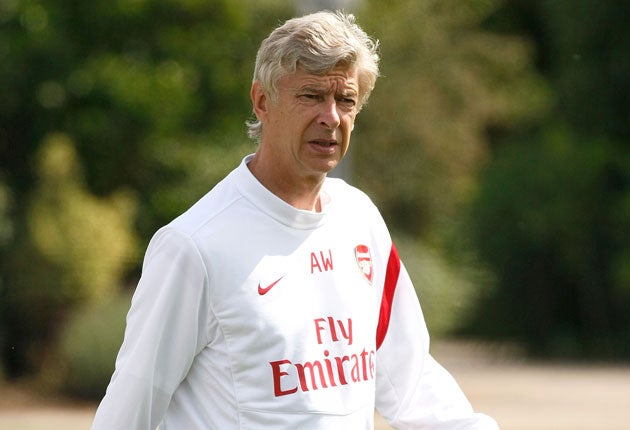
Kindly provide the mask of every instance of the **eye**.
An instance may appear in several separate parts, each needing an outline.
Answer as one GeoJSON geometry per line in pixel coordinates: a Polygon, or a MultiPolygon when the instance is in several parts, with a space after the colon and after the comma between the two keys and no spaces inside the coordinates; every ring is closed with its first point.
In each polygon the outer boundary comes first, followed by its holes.
{"type": "Polygon", "coordinates": [[[314,93],[303,93],[298,95],[298,98],[304,101],[309,102],[319,101],[322,97],[318,94],[314,93]]]}
{"type": "Polygon", "coordinates": [[[341,97],[337,99],[337,103],[342,107],[349,110],[354,108],[355,107],[357,103],[355,98],[351,97],[341,97]]]}

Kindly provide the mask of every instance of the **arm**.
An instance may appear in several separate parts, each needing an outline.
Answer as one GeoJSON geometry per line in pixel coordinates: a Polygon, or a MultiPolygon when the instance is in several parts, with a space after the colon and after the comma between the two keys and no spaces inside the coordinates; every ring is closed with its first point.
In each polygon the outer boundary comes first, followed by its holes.
{"type": "Polygon", "coordinates": [[[92,430],[154,430],[159,424],[168,406],[173,393],[186,375],[196,354],[207,344],[207,281],[205,268],[196,248],[189,238],[167,228],[158,232],[150,243],[145,257],[142,276],[134,295],[128,316],[124,340],[116,361],[116,369],[107,390],[106,394],[97,411],[92,430]]]}
{"type": "Polygon", "coordinates": [[[391,425],[399,429],[497,430],[498,426],[491,418],[474,412],[469,402],[451,375],[433,359],[429,353],[429,336],[417,297],[405,268],[400,261],[394,246],[392,245],[384,291],[377,340],[377,382],[376,405],[379,412],[391,425]]]}

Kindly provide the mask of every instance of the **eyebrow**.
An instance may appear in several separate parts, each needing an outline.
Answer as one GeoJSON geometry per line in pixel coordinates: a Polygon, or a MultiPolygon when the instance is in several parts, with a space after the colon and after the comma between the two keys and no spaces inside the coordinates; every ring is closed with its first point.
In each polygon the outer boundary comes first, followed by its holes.
{"type": "MultiPolygon", "coordinates": [[[[325,94],[329,93],[328,89],[324,86],[312,85],[313,84],[308,84],[303,86],[296,88],[296,92],[311,92],[319,94],[325,94]]],[[[335,95],[340,95],[344,97],[357,97],[358,93],[355,89],[347,88],[340,91],[335,91],[335,95]]]]}

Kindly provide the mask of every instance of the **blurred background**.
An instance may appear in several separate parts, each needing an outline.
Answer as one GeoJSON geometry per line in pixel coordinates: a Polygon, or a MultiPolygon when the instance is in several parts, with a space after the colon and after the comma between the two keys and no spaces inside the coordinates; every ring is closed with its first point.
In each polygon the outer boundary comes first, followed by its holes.
{"type": "Polygon", "coordinates": [[[261,40],[284,19],[325,6],[340,7],[355,14],[363,28],[380,41],[381,76],[369,102],[358,117],[351,152],[339,175],[367,192],[381,209],[417,288],[431,333],[435,339],[472,339],[516,348],[524,356],[539,360],[628,363],[630,359],[630,163],[629,143],[630,49],[629,3],[625,0],[387,0],[308,1],[247,0],[0,0],[0,381],[34,380],[47,390],[82,399],[100,399],[110,377],[124,327],[124,318],[139,275],[145,247],[154,231],[190,206],[256,147],[247,137],[244,122],[251,117],[249,90],[256,51],[261,40]]]}

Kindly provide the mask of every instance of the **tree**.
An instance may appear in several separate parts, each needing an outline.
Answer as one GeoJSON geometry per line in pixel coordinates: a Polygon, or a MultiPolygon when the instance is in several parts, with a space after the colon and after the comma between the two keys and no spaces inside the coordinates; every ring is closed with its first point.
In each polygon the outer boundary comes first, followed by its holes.
{"type": "Polygon", "coordinates": [[[626,53],[630,47],[630,31],[625,22],[626,3],[622,1],[539,1],[532,2],[511,1],[491,19],[494,28],[520,28],[537,41],[538,67],[552,85],[554,103],[547,116],[534,126],[496,139],[493,160],[486,168],[478,192],[472,200],[472,232],[483,260],[498,276],[496,288],[479,309],[473,325],[477,332],[523,340],[530,350],[541,354],[586,357],[629,357],[630,261],[629,239],[630,217],[628,122],[630,64],[626,53]]]}
{"type": "Polygon", "coordinates": [[[375,108],[369,106],[359,115],[356,142],[352,149],[356,181],[367,189],[380,204],[385,215],[397,229],[427,238],[435,233],[436,227],[451,223],[461,204],[474,187],[476,174],[488,158],[488,130],[497,127],[509,129],[540,117],[546,105],[546,87],[533,68],[531,47],[525,39],[484,30],[483,23],[501,4],[495,1],[389,1],[366,2],[365,14],[366,27],[381,40],[382,75],[370,100],[375,108]]]}
{"type": "Polygon", "coordinates": [[[109,222],[106,218],[120,210],[121,192],[135,203],[136,211],[131,221],[137,241],[136,256],[159,226],[173,218],[207,190],[252,147],[243,124],[251,111],[248,92],[258,39],[292,10],[282,1],[170,0],[134,1],[20,0],[0,3],[0,173],[13,206],[2,210],[1,232],[6,232],[0,251],[0,343],[10,377],[37,367],[43,353],[54,344],[60,325],[71,312],[99,291],[103,297],[122,286],[131,271],[139,271],[139,261],[122,271],[117,263],[109,266],[110,272],[96,276],[85,252],[96,245],[64,225],[82,223],[93,209],[103,215],[92,226],[82,225],[86,229],[109,222]],[[72,168],[83,173],[80,180],[52,190],[58,201],[51,202],[51,185],[39,179],[38,154],[47,153],[51,141],[72,143],[56,145],[53,153],[77,154],[72,168]],[[74,262],[70,255],[85,257],[74,262]]]}
{"type": "Polygon", "coordinates": [[[80,304],[102,300],[116,293],[126,269],[133,263],[137,240],[133,230],[133,222],[135,201],[131,195],[122,191],[106,198],[96,198],[86,190],[80,166],[71,140],[65,134],[50,135],[37,155],[35,188],[26,212],[25,231],[5,261],[12,270],[6,273],[6,284],[2,290],[0,305],[3,323],[10,328],[5,334],[6,346],[11,346],[4,353],[10,373],[39,365],[45,357],[51,339],[65,320],[66,312],[80,304]]]}
{"type": "Polygon", "coordinates": [[[629,213],[627,204],[620,201],[621,169],[629,160],[607,141],[592,142],[565,129],[549,131],[535,143],[515,144],[501,149],[483,176],[479,193],[473,204],[474,236],[481,257],[490,265],[499,278],[498,288],[481,309],[476,321],[478,333],[506,338],[522,339],[531,351],[539,354],[613,357],[617,354],[627,354],[630,296],[627,270],[629,213]]]}

